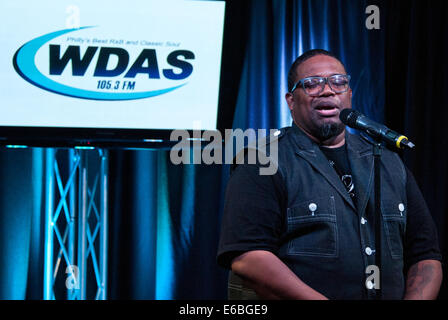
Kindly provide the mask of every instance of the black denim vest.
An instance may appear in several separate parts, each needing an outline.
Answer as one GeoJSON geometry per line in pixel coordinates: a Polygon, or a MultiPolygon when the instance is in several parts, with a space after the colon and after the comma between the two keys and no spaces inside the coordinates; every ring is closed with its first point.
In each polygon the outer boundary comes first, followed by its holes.
{"type": "MultiPolygon", "coordinates": [[[[357,136],[346,133],[347,150],[356,193],[356,204],[347,192],[339,177],[317,145],[294,125],[292,127],[281,129],[282,133],[278,140],[278,172],[282,178],[287,198],[283,235],[280,242],[279,258],[308,285],[331,299],[375,299],[375,288],[367,289],[366,280],[370,273],[366,273],[366,267],[375,264],[374,228],[370,222],[374,213],[374,173],[372,144],[357,136]]],[[[381,170],[382,214],[382,266],[379,271],[382,278],[382,299],[402,299],[405,289],[405,281],[403,271],[403,243],[406,225],[407,206],[406,191],[406,169],[397,154],[387,149],[383,149],[381,170]]]]}

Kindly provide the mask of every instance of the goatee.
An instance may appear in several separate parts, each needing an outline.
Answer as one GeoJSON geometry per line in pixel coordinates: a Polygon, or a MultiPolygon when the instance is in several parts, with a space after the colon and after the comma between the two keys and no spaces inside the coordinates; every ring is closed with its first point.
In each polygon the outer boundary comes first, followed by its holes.
{"type": "Polygon", "coordinates": [[[342,123],[325,123],[318,129],[316,134],[317,134],[316,138],[317,138],[321,141],[325,141],[331,138],[339,135],[344,129],[344,124],[342,123]]]}

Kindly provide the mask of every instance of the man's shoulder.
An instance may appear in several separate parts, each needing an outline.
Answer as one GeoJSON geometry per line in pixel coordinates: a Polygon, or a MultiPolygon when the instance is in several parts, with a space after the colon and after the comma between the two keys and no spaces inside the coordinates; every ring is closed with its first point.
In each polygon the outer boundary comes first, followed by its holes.
{"type": "MultiPolygon", "coordinates": [[[[354,134],[347,132],[346,135],[346,143],[352,148],[359,151],[365,151],[363,150],[369,151],[373,150],[373,148],[375,144],[376,143],[369,138],[361,134],[354,134]]],[[[390,149],[387,145],[383,145],[382,147],[383,153],[394,157],[399,157],[395,149],[390,149]]]]}
{"type": "Polygon", "coordinates": [[[257,148],[258,148],[269,145],[274,143],[278,143],[281,141],[283,141],[290,127],[282,127],[284,128],[276,129],[271,129],[269,133],[269,134],[262,138],[257,142],[257,148]]]}
{"type": "Polygon", "coordinates": [[[260,137],[258,137],[253,141],[244,146],[244,148],[237,154],[244,154],[246,157],[248,152],[253,150],[260,151],[264,151],[269,150],[269,146],[274,144],[278,144],[282,139],[283,141],[290,127],[285,127],[278,129],[270,129],[267,135],[260,137]]]}
{"type": "Polygon", "coordinates": [[[244,146],[244,148],[239,151],[233,159],[231,167],[231,173],[238,167],[242,167],[244,168],[254,166],[258,167],[267,165],[266,161],[272,162],[273,160],[276,164],[274,165],[277,166],[278,156],[278,151],[280,146],[284,141],[290,127],[285,127],[278,129],[270,129],[266,135],[262,137],[259,137],[250,143],[244,146]]]}
{"type": "MultiPolygon", "coordinates": [[[[356,151],[361,155],[369,155],[373,156],[373,148],[375,143],[367,137],[362,135],[354,134],[347,132],[346,138],[346,142],[349,147],[356,151]]],[[[394,166],[399,169],[404,176],[406,176],[405,170],[405,166],[401,158],[395,149],[392,149],[387,146],[382,146],[381,150],[381,155],[382,161],[386,167],[394,166]]]]}
{"type": "Polygon", "coordinates": [[[373,141],[370,140],[366,137],[362,136],[359,134],[354,134],[347,131],[345,139],[347,144],[351,147],[355,149],[363,149],[361,150],[368,149],[372,149],[374,145],[373,141]]]}

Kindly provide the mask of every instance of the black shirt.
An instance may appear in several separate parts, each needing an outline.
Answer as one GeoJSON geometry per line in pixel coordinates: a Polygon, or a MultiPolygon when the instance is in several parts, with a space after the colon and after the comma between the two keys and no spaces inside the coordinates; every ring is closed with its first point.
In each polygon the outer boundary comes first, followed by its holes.
{"type": "Polygon", "coordinates": [[[342,147],[334,148],[322,147],[321,145],[320,149],[325,155],[329,161],[330,165],[333,167],[343,183],[351,197],[354,198],[356,193],[355,188],[352,177],[350,168],[345,143],[342,147]]]}

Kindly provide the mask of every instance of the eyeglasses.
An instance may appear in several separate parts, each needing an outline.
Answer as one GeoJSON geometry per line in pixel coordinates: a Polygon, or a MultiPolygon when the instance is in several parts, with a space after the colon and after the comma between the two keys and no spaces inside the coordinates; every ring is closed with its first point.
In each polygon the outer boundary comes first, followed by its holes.
{"type": "Polygon", "coordinates": [[[312,96],[318,96],[324,89],[326,82],[334,93],[341,93],[346,92],[349,88],[350,75],[343,75],[337,74],[329,77],[308,77],[300,80],[295,84],[290,92],[291,94],[300,84],[307,95],[312,96]]]}

